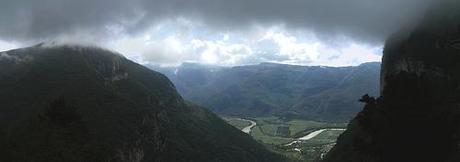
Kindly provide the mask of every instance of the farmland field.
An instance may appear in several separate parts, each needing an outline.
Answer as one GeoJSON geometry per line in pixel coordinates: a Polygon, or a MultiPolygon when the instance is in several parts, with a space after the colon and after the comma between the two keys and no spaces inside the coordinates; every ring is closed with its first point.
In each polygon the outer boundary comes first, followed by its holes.
{"type": "MultiPolygon", "coordinates": [[[[294,160],[305,161],[309,162],[312,161],[316,161],[322,157],[320,156],[330,150],[335,144],[337,137],[343,132],[346,127],[347,123],[330,123],[297,119],[288,120],[286,119],[281,119],[277,117],[259,117],[255,118],[245,118],[258,124],[251,130],[250,134],[253,138],[269,147],[270,148],[294,160]],[[299,138],[307,135],[318,130],[318,134],[312,138],[307,140],[299,140],[299,138]],[[295,140],[300,142],[289,145],[287,145],[295,140]]],[[[227,117],[226,120],[232,125],[240,129],[251,124],[249,122],[241,120],[238,118],[233,118],[227,117]]]]}

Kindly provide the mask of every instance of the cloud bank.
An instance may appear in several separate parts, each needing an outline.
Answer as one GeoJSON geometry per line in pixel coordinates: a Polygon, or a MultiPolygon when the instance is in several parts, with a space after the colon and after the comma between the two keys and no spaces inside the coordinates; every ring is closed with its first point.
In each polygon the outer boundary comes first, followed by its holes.
{"type": "Polygon", "coordinates": [[[220,30],[237,30],[246,28],[253,24],[269,25],[281,23],[293,28],[312,30],[320,35],[342,34],[366,40],[375,40],[380,41],[384,39],[401,25],[408,23],[420,16],[431,1],[425,0],[333,0],[239,0],[135,0],[128,1],[122,0],[43,0],[39,1],[21,0],[3,0],[0,9],[0,36],[9,39],[21,40],[40,39],[75,33],[100,34],[111,34],[119,32],[128,33],[137,33],[162,20],[177,17],[185,17],[194,21],[200,21],[220,30]]]}
{"type": "Polygon", "coordinates": [[[0,0],[0,41],[33,43],[50,40],[66,40],[96,42],[104,42],[115,49],[128,52],[134,57],[141,57],[145,60],[152,60],[172,63],[176,60],[192,60],[210,63],[218,63],[232,64],[258,62],[263,61],[312,63],[325,57],[336,58],[345,57],[330,53],[343,53],[348,48],[372,46],[366,49],[374,52],[374,48],[380,46],[389,35],[405,25],[410,25],[423,16],[423,12],[435,1],[431,0],[294,0],[155,0],[42,0],[38,1],[22,0],[0,0]],[[283,31],[273,32],[272,28],[280,26],[283,31]],[[232,40],[224,40],[222,35],[231,35],[232,40]],[[112,47],[116,44],[125,47],[124,49],[112,47]],[[348,43],[340,43],[342,37],[348,43]],[[178,47],[172,49],[164,47],[178,47]],[[326,52],[331,52],[326,54],[317,52],[326,52]],[[273,44],[277,48],[271,48],[273,44]]]}

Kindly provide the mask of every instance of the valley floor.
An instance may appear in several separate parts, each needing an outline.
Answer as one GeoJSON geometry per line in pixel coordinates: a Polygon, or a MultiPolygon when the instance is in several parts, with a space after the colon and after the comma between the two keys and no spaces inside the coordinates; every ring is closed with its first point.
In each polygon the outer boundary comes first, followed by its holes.
{"type": "Polygon", "coordinates": [[[253,138],[267,146],[273,150],[282,154],[294,160],[309,161],[316,161],[322,158],[322,156],[334,146],[337,138],[346,128],[347,123],[330,123],[295,119],[291,120],[281,119],[277,117],[268,117],[246,118],[245,119],[234,117],[223,117],[227,122],[246,133],[250,134],[253,138]]]}

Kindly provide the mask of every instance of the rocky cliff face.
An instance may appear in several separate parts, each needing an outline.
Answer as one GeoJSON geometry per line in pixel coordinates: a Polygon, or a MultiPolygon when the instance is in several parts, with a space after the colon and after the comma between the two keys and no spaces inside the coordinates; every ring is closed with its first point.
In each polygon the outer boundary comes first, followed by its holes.
{"type": "Polygon", "coordinates": [[[411,161],[433,162],[456,161],[460,160],[460,73],[460,51],[459,47],[460,33],[460,3],[451,1],[445,3],[427,13],[421,24],[410,30],[403,30],[396,34],[387,41],[384,51],[381,74],[381,96],[375,100],[368,100],[362,111],[352,120],[347,131],[339,137],[337,144],[326,157],[324,161],[357,162],[388,162],[411,161]]]}

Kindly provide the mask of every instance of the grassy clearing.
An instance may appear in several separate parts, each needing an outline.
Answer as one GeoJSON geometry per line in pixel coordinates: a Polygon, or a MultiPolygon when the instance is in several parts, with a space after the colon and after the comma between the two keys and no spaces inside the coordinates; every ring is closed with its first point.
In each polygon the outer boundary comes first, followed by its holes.
{"type": "Polygon", "coordinates": [[[252,129],[251,134],[252,137],[257,140],[265,144],[274,145],[279,145],[291,142],[294,139],[290,138],[279,137],[268,135],[267,135],[262,132],[264,130],[260,127],[256,126],[256,127],[252,129]]]}
{"type": "Polygon", "coordinates": [[[259,117],[257,118],[251,119],[257,122],[257,126],[255,126],[260,128],[264,135],[269,136],[276,136],[276,131],[278,127],[284,126],[288,126],[290,131],[290,139],[293,138],[297,138],[305,135],[311,132],[319,129],[330,128],[345,128],[347,124],[348,123],[331,123],[312,121],[298,119],[290,120],[282,120],[276,117],[259,117]]]}

